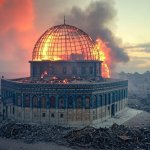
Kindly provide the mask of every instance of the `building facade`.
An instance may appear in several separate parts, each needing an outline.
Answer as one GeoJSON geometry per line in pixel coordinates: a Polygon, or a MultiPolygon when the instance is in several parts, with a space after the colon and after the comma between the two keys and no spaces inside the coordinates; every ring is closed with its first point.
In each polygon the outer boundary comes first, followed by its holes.
{"type": "Polygon", "coordinates": [[[37,42],[33,51],[32,60],[30,63],[30,77],[25,78],[13,79],[10,80],[6,79],[1,79],[1,87],[3,106],[3,118],[12,118],[18,121],[25,122],[29,122],[42,123],[65,126],[76,126],[78,127],[90,125],[103,121],[114,116],[125,108],[127,103],[128,87],[128,81],[116,79],[104,79],[101,75],[101,66],[102,62],[97,59],[99,55],[94,46],[92,39],[83,31],[75,27],[65,24],[63,25],[55,26],[47,30],[40,38],[37,42]]]}

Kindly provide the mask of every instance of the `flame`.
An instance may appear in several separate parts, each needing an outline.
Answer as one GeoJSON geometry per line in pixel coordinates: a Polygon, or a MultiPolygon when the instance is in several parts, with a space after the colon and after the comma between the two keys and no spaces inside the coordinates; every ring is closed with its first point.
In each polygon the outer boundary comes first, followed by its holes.
{"type": "Polygon", "coordinates": [[[58,78],[55,76],[52,77],[53,80],[57,80],[58,78]]]}
{"type": "Polygon", "coordinates": [[[48,75],[48,72],[45,70],[41,75],[41,79],[42,79],[48,75]]]}
{"type": "MultiPolygon", "coordinates": [[[[75,47],[79,49],[76,49],[75,53],[73,53],[71,49],[72,49],[71,45],[70,44],[70,40],[69,42],[65,41],[65,43],[62,43],[62,41],[56,41],[58,40],[57,36],[51,35],[47,35],[44,42],[40,46],[38,53],[39,58],[38,56],[37,60],[41,61],[44,60],[58,61],[59,60],[80,60],[85,59],[80,57],[84,57],[82,54],[81,50],[81,46],[77,46],[75,47]],[[61,43],[57,45],[57,48],[55,44],[56,43],[61,43]],[[64,45],[69,44],[66,46],[64,45]],[[67,47],[68,51],[66,49],[67,47]],[[52,51],[51,49],[52,47],[52,51]]],[[[106,78],[110,78],[110,71],[109,67],[110,65],[110,60],[111,60],[109,56],[110,49],[108,48],[106,43],[100,39],[98,38],[96,41],[96,42],[93,49],[92,50],[92,55],[94,59],[99,60],[103,62],[102,65],[102,77],[106,78]]],[[[73,44],[75,45],[79,45],[81,44],[77,42],[79,41],[74,41],[73,44]]],[[[45,77],[46,75],[47,74],[42,74],[41,78],[45,77]]],[[[35,59],[34,57],[33,61],[35,59]]],[[[64,83],[66,82],[65,80],[64,83]]],[[[92,60],[92,57],[91,58],[92,60]]]]}
{"type": "Polygon", "coordinates": [[[91,60],[94,58],[91,58],[91,50],[90,52],[93,43],[92,42],[90,37],[86,37],[88,36],[79,31],[81,30],[75,28],[68,25],[67,26],[67,27],[64,26],[63,28],[61,27],[52,28],[46,31],[40,38],[36,44],[33,51],[32,60],[35,61],[40,61],[49,60],[53,61],[62,60],[91,60]]]}
{"type": "Polygon", "coordinates": [[[96,41],[96,42],[95,46],[93,50],[93,54],[96,58],[98,60],[103,61],[102,66],[102,77],[106,78],[110,78],[110,70],[108,64],[110,63],[109,54],[110,49],[108,48],[105,42],[98,38],[96,41]]]}
{"type": "Polygon", "coordinates": [[[67,78],[66,80],[65,78],[63,81],[63,84],[67,84],[68,82],[67,78]]]}
{"type": "MultiPolygon", "coordinates": [[[[61,60],[61,58],[57,57],[58,56],[50,57],[48,53],[49,53],[49,47],[51,47],[52,39],[53,41],[53,36],[49,36],[46,40],[44,45],[43,46],[41,53],[41,56],[43,56],[39,59],[44,60],[50,60],[54,61],[61,60]]],[[[54,55],[55,55],[55,54],[54,53],[54,55]]]]}

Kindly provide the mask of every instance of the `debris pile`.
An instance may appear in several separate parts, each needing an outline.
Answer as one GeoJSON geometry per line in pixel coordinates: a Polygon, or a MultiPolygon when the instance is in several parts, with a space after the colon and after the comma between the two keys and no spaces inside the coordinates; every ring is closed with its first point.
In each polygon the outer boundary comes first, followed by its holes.
{"type": "Polygon", "coordinates": [[[79,77],[72,76],[74,77],[68,77],[66,78],[62,77],[58,77],[54,76],[52,77],[42,77],[39,79],[34,79],[34,80],[29,77],[25,78],[14,79],[14,81],[21,83],[33,83],[48,84],[46,83],[51,84],[65,84],[72,83],[74,84],[83,83],[87,82],[85,83],[95,83],[103,81],[105,82],[106,81],[112,80],[108,78],[109,79],[102,79],[104,80],[100,79],[100,80],[96,78],[90,78],[84,77],[86,78],[81,77],[77,76],[79,77]]]}
{"type": "Polygon", "coordinates": [[[111,128],[101,128],[97,129],[92,127],[87,127],[80,129],[70,128],[66,128],[58,126],[43,125],[29,124],[18,123],[12,122],[8,122],[10,123],[4,123],[0,124],[0,137],[10,138],[15,139],[21,139],[29,143],[37,142],[41,141],[46,142],[55,142],[55,143],[71,147],[79,148],[77,147],[83,148],[104,149],[113,149],[117,150],[122,149],[150,149],[150,127],[148,128],[132,128],[126,127],[122,125],[113,124],[111,128]]]}
{"type": "Polygon", "coordinates": [[[12,122],[6,123],[8,122],[4,122],[0,124],[0,137],[10,138],[13,139],[21,139],[25,142],[28,143],[32,143],[41,141],[48,142],[54,142],[60,144],[58,143],[65,142],[62,139],[64,135],[65,135],[73,129],[71,128],[67,128],[58,126],[44,125],[32,124],[28,124],[12,122]]]}
{"type": "Polygon", "coordinates": [[[150,128],[146,129],[147,128],[139,129],[135,129],[126,127],[123,125],[121,125],[113,124],[111,128],[102,128],[96,129],[91,127],[87,127],[80,130],[74,130],[72,131],[67,135],[65,137],[68,143],[70,143],[71,146],[77,146],[87,148],[104,149],[119,149],[117,150],[124,149],[150,149],[150,128]]]}

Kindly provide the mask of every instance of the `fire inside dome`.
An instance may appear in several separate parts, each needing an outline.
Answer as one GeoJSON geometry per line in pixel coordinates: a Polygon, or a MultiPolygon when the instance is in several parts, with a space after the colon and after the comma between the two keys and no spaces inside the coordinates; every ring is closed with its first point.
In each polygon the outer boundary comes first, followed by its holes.
{"type": "MultiPolygon", "coordinates": [[[[61,60],[96,60],[95,55],[92,55],[92,50],[94,47],[94,43],[90,37],[89,35],[88,35],[83,31],[73,26],[72,26],[64,24],[62,25],[55,26],[49,29],[40,37],[35,46],[33,51],[32,60],[35,61],[52,60],[50,61],[61,60]]],[[[96,55],[100,55],[98,53],[98,51],[96,55]]]]}
{"type": "Polygon", "coordinates": [[[63,25],[58,25],[48,29],[39,39],[35,45],[32,56],[32,60],[35,61],[44,61],[48,60],[52,61],[63,60],[98,60],[103,61],[102,68],[102,76],[105,78],[110,78],[110,73],[108,65],[106,62],[105,46],[104,48],[103,43],[100,39],[97,40],[95,44],[90,37],[90,36],[80,29],[70,25],[62,24],[63,25]]]}

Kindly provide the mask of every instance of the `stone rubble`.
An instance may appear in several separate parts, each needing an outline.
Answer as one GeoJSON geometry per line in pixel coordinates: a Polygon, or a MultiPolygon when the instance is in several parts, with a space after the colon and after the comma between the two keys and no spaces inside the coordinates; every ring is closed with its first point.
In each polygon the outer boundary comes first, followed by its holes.
{"type": "Polygon", "coordinates": [[[125,150],[129,149],[142,150],[140,149],[146,150],[150,149],[150,127],[148,128],[130,128],[123,125],[114,124],[109,128],[98,128],[98,129],[91,127],[86,127],[81,129],[73,128],[68,128],[57,126],[46,125],[30,124],[18,123],[11,121],[3,121],[0,125],[0,137],[7,138],[16,139],[20,139],[27,143],[42,142],[52,142],[69,147],[75,148],[98,149],[108,149],[121,150],[119,149],[125,150]]]}

